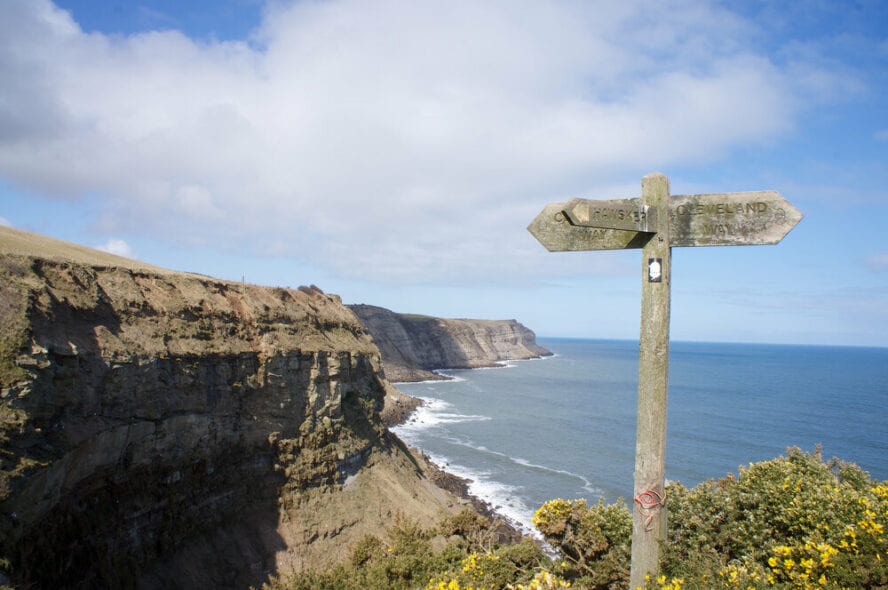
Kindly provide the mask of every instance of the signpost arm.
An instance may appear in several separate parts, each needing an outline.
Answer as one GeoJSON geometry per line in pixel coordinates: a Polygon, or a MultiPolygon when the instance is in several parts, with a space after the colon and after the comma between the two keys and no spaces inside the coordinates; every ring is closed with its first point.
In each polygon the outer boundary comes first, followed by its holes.
{"type": "Polygon", "coordinates": [[[631,556],[630,589],[644,585],[646,574],[656,575],[658,568],[659,544],[666,532],[665,489],[665,456],[669,345],[671,266],[671,249],[669,235],[669,179],[661,174],[649,174],[642,179],[642,204],[655,208],[658,214],[657,232],[642,249],[642,297],[639,357],[638,401],[636,444],[636,460],[634,477],[633,528],[631,556]]]}

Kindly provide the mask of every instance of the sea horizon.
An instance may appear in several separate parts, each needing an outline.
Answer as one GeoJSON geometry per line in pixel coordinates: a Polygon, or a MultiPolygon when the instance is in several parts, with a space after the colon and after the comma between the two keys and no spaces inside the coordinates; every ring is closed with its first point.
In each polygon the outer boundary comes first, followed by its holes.
{"type": "MultiPolygon", "coordinates": [[[[821,348],[855,348],[888,350],[888,345],[847,344],[837,343],[807,343],[785,342],[743,341],[719,340],[713,340],[669,339],[670,346],[677,344],[710,344],[766,346],[806,347],[821,348]]],[[[542,340],[556,341],[565,340],[600,342],[631,342],[639,345],[639,338],[620,338],[616,337],[608,338],[577,336],[557,336],[536,334],[537,344],[542,340]]],[[[514,360],[536,360],[534,359],[508,359],[502,362],[510,362],[514,360]]]]}

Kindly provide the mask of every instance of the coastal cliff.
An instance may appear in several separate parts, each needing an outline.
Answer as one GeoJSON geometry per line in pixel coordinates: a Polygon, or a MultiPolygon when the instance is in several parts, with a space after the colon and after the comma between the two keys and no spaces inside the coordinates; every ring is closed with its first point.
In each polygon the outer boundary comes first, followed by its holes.
{"type": "Polygon", "coordinates": [[[386,378],[396,382],[418,381],[442,378],[431,371],[439,369],[474,368],[493,366],[502,361],[535,358],[552,355],[550,351],[536,344],[534,333],[515,320],[444,319],[419,315],[399,314],[383,308],[369,305],[350,305],[349,307],[363,323],[381,352],[386,378]]]}
{"type": "Polygon", "coordinates": [[[383,530],[397,513],[428,523],[460,508],[459,500],[432,483],[426,464],[386,430],[378,416],[388,385],[382,376],[380,354],[361,323],[338,299],[315,288],[286,289],[255,286],[165,270],[26,232],[0,227],[0,581],[23,587],[243,588],[265,582],[272,576],[337,562],[356,538],[383,530]]]}

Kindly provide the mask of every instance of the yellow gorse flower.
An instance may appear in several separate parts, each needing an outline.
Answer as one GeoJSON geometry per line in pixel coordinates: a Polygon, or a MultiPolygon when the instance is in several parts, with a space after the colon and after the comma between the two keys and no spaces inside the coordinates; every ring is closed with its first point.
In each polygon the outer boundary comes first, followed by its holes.
{"type": "Polygon", "coordinates": [[[527,584],[509,585],[507,590],[553,590],[569,588],[572,587],[570,583],[554,575],[547,571],[543,570],[536,573],[533,579],[527,584]]]}

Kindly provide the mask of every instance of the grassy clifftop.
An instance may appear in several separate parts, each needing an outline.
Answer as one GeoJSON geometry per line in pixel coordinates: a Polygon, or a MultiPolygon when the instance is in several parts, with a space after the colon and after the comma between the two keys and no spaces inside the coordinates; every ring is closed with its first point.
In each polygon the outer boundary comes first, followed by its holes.
{"type": "Polygon", "coordinates": [[[176,274],[187,274],[162,268],[131,259],[111,254],[91,248],[42,235],[0,225],[0,254],[39,258],[84,264],[90,266],[127,268],[133,270],[141,270],[163,275],[176,274]]]}

